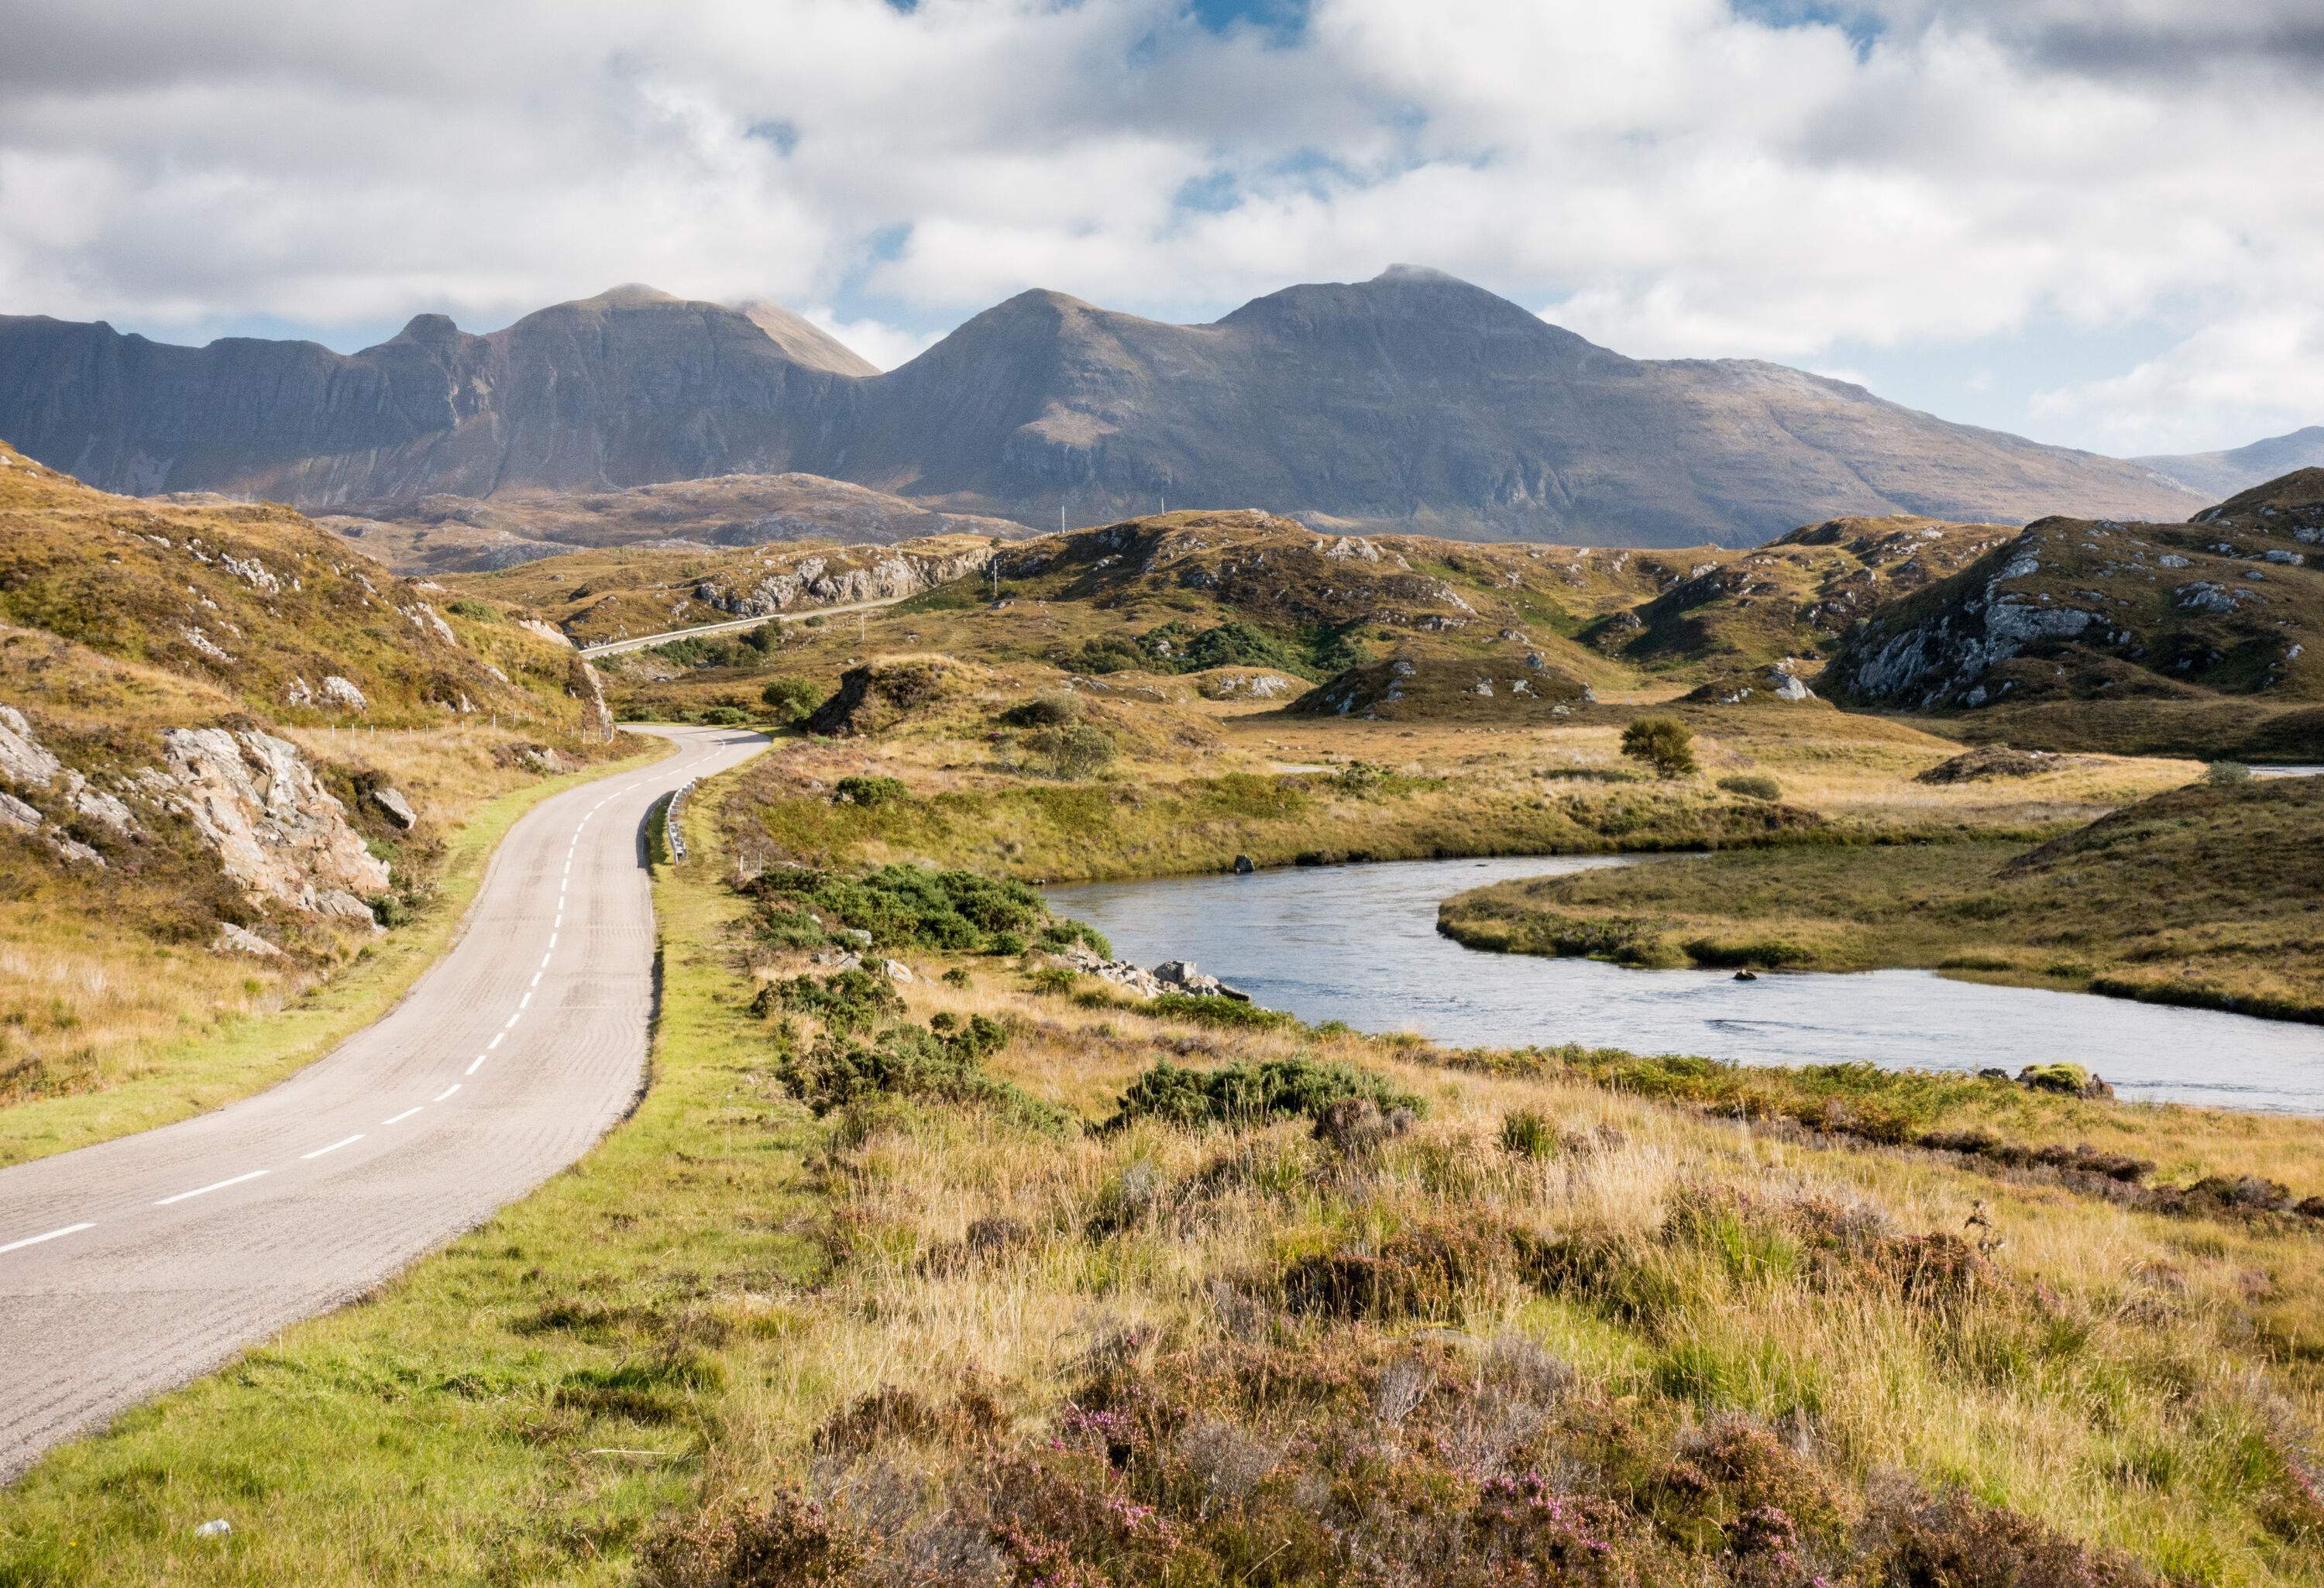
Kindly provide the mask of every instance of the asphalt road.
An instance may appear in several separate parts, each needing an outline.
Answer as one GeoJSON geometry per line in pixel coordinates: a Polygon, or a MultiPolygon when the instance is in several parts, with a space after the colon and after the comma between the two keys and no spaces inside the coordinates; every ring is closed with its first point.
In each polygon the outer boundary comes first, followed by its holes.
{"type": "Polygon", "coordinates": [[[901,596],[856,603],[787,611],[579,646],[582,656],[592,660],[626,652],[690,637],[706,637],[754,629],[770,621],[791,623],[812,617],[827,617],[870,611],[897,605],[908,597],[901,596]]]}
{"type": "Polygon", "coordinates": [[[583,785],[550,799],[514,825],[492,862],[458,941],[390,1013],[294,1077],[261,1094],[168,1127],[0,1171],[0,1482],[16,1475],[46,1448],[214,1368],[287,1325],[353,1299],[576,1159],[631,1107],[641,1083],[652,1009],[653,925],[642,836],[648,808],[668,790],[747,759],[766,741],[737,730],[675,728],[678,752],[649,768],[583,785]]]}

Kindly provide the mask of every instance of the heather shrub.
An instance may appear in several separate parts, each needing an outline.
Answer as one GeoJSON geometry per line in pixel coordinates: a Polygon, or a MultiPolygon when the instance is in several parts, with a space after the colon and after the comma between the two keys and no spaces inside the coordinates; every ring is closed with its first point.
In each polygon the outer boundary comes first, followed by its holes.
{"type": "Polygon", "coordinates": [[[1374,1074],[1349,1065],[1296,1057],[1197,1071],[1162,1060],[1134,1081],[1101,1130],[1116,1131],[1139,1119],[1151,1118],[1183,1126],[1225,1124],[1250,1127],[1295,1116],[1317,1120],[1327,1107],[1345,1100],[1361,1100],[1384,1113],[1397,1110],[1415,1116],[1425,1112],[1425,1103],[1374,1074]]]}

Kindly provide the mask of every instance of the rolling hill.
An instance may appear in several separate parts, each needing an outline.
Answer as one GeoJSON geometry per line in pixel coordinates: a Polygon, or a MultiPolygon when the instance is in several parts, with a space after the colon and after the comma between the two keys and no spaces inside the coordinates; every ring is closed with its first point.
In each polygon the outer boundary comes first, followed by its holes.
{"type": "Polygon", "coordinates": [[[2201,454],[2142,457],[2134,460],[2201,494],[2216,499],[2227,497],[2299,469],[2324,466],[2324,424],[2264,439],[2241,448],[2201,454]]]}
{"type": "Polygon", "coordinates": [[[907,365],[874,375],[814,328],[764,304],[733,309],[632,286],[541,310],[484,337],[423,314],[389,342],[345,356],[310,343],[226,339],[197,350],[37,317],[0,318],[0,439],[101,486],[140,493],[198,490],[281,497],[312,509],[390,500],[610,490],[723,475],[811,473],[892,493],[930,508],[1048,525],[1106,521],[1161,505],[1268,508],[1324,528],[1639,545],[1748,544],[1833,516],[1900,513],[2017,523],[2050,512],[2179,517],[2202,500],[2144,466],[1948,422],[1882,401],[1860,387],[1762,362],[1631,359],[1596,346],[1489,291],[1429,270],[1397,266],[1366,282],[1286,288],[1207,326],[1175,326],[1105,310],[1057,292],[1028,291],[975,317],[907,365]]]}
{"type": "Polygon", "coordinates": [[[441,494],[353,506],[347,512],[319,516],[321,524],[358,542],[365,554],[407,574],[485,571],[579,549],[634,545],[699,549],[807,539],[876,545],[949,533],[1019,539],[1032,531],[1006,519],[937,512],[900,497],[817,475],[794,473],[772,475],[733,475],[598,492],[512,491],[487,499],[441,494]]]}

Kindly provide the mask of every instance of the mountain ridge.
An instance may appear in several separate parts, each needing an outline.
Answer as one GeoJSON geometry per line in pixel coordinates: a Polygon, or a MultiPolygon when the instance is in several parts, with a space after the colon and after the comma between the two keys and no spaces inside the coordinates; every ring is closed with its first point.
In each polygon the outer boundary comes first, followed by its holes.
{"type": "Polygon", "coordinates": [[[442,315],[417,315],[393,339],[347,355],[311,344],[225,339],[194,350],[40,317],[0,318],[0,437],[96,485],[143,494],[185,488],[284,496],[310,509],[441,494],[484,497],[512,490],[604,490],[727,474],[815,474],[908,497],[927,508],[1049,524],[1114,521],[1176,498],[1190,507],[1260,506],[1368,531],[1648,545],[1756,542],[1826,518],[1898,513],[2013,523],[2063,512],[2180,518],[2209,501],[2143,466],[1939,420],[1826,377],[1755,360],[1631,360],[1475,285],[1424,267],[1393,266],[1367,282],[1299,283],[1254,300],[1209,325],[1171,326],[1037,288],[986,309],[907,364],[881,374],[803,319],[766,302],[718,305],[632,284],[540,310],[491,334],[466,333],[442,315]]]}

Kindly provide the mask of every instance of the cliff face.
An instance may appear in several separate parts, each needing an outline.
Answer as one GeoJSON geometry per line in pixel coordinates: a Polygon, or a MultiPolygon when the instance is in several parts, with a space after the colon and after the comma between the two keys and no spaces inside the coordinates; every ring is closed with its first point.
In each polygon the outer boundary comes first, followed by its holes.
{"type": "Polygon", "coordinates": [[[1297,512],[1318,526],[1649,545],[1758,542],[1807,521],[1900,512],[2015,523],[2061,511],[2118,517],[2182,517],[2202,500],[2144,466],[1941,421],[1842,383],[1750,361],[1636,361],[1599,347],[1491,293],[1434,272],[1399,266],[1368,282],[1287,288],[1208,326],[1174,326],[1107,311],[1056,292],[1027,292],[976,317],[909,365],[879,375],[812,327],[768,304],[732,309],[632,287],[546,309],[482,337],[424,315],[390,342],[345,357],[311,344],[226,340],[196,350],[42,319],[0,319],[0,438],[93,483],[134,492],[209,489],[286,497],[310,507],[447,493],[466,497],[621,487],[727,474],[802,472],[876,487],[934,508],[1004,517],[1038,528],[1113,520],[1173,504],[1297,512]]]}

